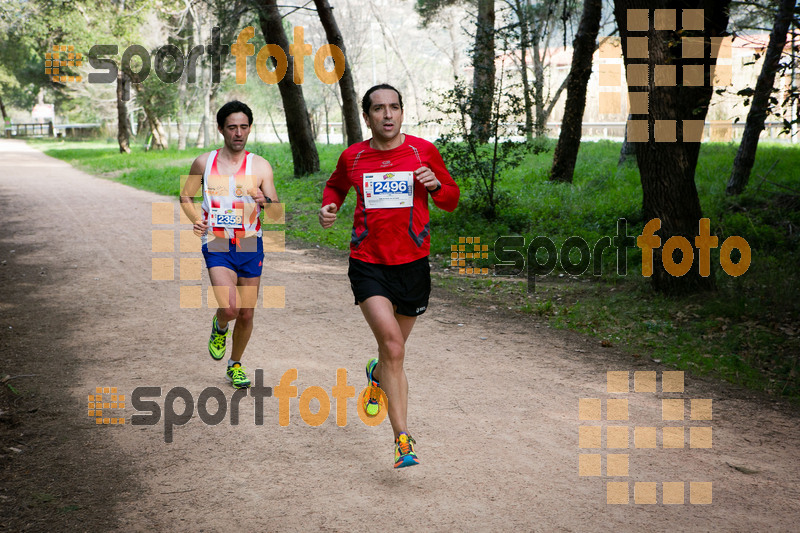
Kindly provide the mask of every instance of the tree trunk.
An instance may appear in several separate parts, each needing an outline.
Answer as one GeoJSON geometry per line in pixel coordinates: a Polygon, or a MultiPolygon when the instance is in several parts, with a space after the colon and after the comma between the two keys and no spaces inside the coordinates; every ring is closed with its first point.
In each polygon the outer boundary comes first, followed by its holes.
{"type": "Polygon", "coordinates": [[[205,124],[206,120],[206,116],[202,116],[200,121],[197,138],[195,144],[196,148],[203,148],[207,146],[207,142],[205,139],[205,133],[206,129],[205,124]]]}
{"type": "Polygon", "coordinates": [[[178,150],[185,150],[186,146],[186,130],[185,123],[186,115],[184,106],[184,102],[186,101],[187,86],[186,79],[186,73],[184,72],[179,81],[176,123],[178,139],[178,150]]]}
{"type": "Polygon", "coordinates": [[[543,137],[546,132],[546,120],[547,116],[545,112],[545,92],[544,85],[545,81],[544,70],[544,64],[541,52],[540,44],[538,39],[533,39],[533,50],[532,57],[534,72],[534,94],[533,98],[535,109],[535,123],[534,130],[537,138],[543,137]]]}
{"type": "Polygon", "coordinates": [[[458,38],[456,28],[457,23],[453,20],[446,22],[452,51],[452,54],[448,54],[448,59],[450,60],[453,72],[454,83],[458,78],[458,74],[460,70],[460,52],[459,54],[460,47],[457,46],[458,38]]]}
{"type": "Polygon", "coordinates": [[[2,94],[0,94],[0,112],[2,115],[4,125],[5,124],[9,123],[10,121],[8,117],[4,103],[2,99],[2,94]]]}
{"type": "Polygon", "coordinates": [[[309,113],[309,121],[311,126],[311,130],[312,136],[315,140],[318,134],[318,124],[317,115],[314,113],[309,113]]]}
{"type": "MultiPolygon", "coordinates": [[[[621,147],[619,160],[618,161],[618,167],[619,167],[626,163],[629,157],[635,157],[635,148],[633,143],[629,142],[628,137],[628,128],[626,123],[623,142],[621,147]]],[[[633,116],[629,114],[628,117],[628,123],[632,118],[633,116]]]]}
{"type": "MultiPolygon", "coordinates": [[[[342,97],[343,121],[345,125],[346,141],[348,145],[363,141],[359,105],[349,60],[345,62],[345,68],[342,77],[339,81],[339,85],[342,97]]],[[[314,0],[320,20],[326,33],[328,43],[339,47],[347,58],[343,37],[339,29],[333,13],[333,9],[327,0],[314,0]]]]}
{"type": "Polygon", "coordinates": [[[146,118],[144,114],[140,108],[136,115],[136,134],[139,138],[148,128],[146,118]]]}
{"type": "MultiPolygon", "coordinates": [[[[289,52],[289,43],[282,22],[281,16],[277,6],[276,0],[259,0],[257,4],[259,8],[259,21],[266,43],[275,43],[283,49],[287,57],[288,67],[285,74],[278,84],[283,104],[294,167],[294,175],[299,176],[317,172],[320,170],[318,154],[301,85],[294,83],[294,58],[289,52]]],[[[272,58],[273,64],[276,58],[272,58]]]]}
{"type": "Polygon", "coordinates": [[[736,195],[741,193],[747,185],[755,159],[760,134],[764,128],[764,123],[768,113],[769,101],[774,85],[775,77],[786,41],[795,6],[797,0],[781,0],[760,74],[757,81],[741,142],[735,158],[732,173],[726,188],[726,195],[736,195]]]}
{"type": "Polygon", "coordinates": [[[710,37],[723,37],[727,27],[729,0],[615,0],[615,15],[622,39],[624,60],[628,77],[637,77],[637,65],[649,72],[648,86],[629,86],[629,93],[644,91],[649,92],[649,114],[635,116],[642,122],[634,121],[636,132],[628,131],[634,142],[643,191],[643,213],[645,221],[660,219],[661,229],[655,233],[662,242],[652,252],[652,286],[658,292],[672,294],[692,293],[716,288],[713,273],[705,278],[699,274],[699,256],[694,239],[698,232],[702,213],[694,178],[701,143],[688,136],[684,140],[684,120],[693,120],[700,124],[705,120],[713,91],[710,82],[700,87],[684,85],[681,77],[684,65],[704,65],[705,81],[709,81],[709,69],[715,62],[710,53],[710,37]],[[668,9],[677,11],[677,20],[682,20],[682,9],[702,9],[705,14],[702,30],[656,31],[650,23],[648,31],[628,30],[628,9],[647,9],[652,22],[654,9],[668,9]],[[665,270],[662,253],[666,243],[673,235],[687,239],[692,248],[691,269],[683,276],[674,276],[665,270]],[[704,43],[703,59],[687,59],[682,57],[681,37],[703,37],[704,43]],[[675,65],[677,83],[656,85],[654,79],[654,65],[675,65]],[[649,59],[632,58],[628,46],[628,37],[648,37],[649,59]]]}
{"type": "Polygon", "coordinates": [[[127,104],[123,97],[126,91],[125,85],[128,84],[127,91],[130,92],[130,81],[127,77],[122,69],[118,69],[117,76],[116,94],[118,121],[118,135],[117,135],[120,153],[130,153],[130,149],[129,145],[131,133],[131,128],[128,117],[127,104]]]}
{"type": "MultiPolygon", "coordinates": [[[[329,110],[329,106],[327,98],[324,98],[323,101],[325,120],[325,124],[326,144],[330,146],[330,133],[329,110]]],[[[347,139],[345,136],[345,141],[347,139]]]]}
{"type": "MultiPolygon", "coordinates": [[[[196,143],[196,148],[208,148],[212,142],[212,125],[215,125],[215,117],[212,116],[211,107],[212,94],[217,83],[212,77],[212,63],[205,58],[201,57],[197,61],[199,74],[196,78],[201,89],[202,107],[202,115],[196,143]]],[[[208,11],[192,7],[191,3],[186,2],[189,12],[192,35],[192,43],[203,43],[207,34],[204,35],[204,21],[209,19],[208,11]]],[[[205,50],[213,56],[217,56],[218,52],[212,38],[212,44],[205,50]]],[[[188,74],[188,67],[183,74],[188,74]]]]}
{"type": "Polygon", "coordinates": [[[527,1],[515,0],[515,9],[520,25],[520,41],[521,63],[520,68],[522,79],[525,114],[525,128],[526,140],[530,142],[533,136],[533,127],[532,104],[530,92],[530,85],[528,77],[527,60],[527,50],[530,43],[529,35],[528,16],[529,12],[528,8],[527,1]]]}
{"type": "Polygon", "coordinates": [[[210,76],[206,75],[208,70],[210,70],[208,66],[204,66],[203,69],[204,76],[203,77],[204,81],[202,82],[204,86],[203,101],[203,117],[201,122],[202,144],[199,136],[198,139],[197,147],[207,148],[211,143],[211,130],[212,124],[215,124],[215,120],[211,112],[211,94],[213,87],[210,81],[210,76]]]}
{"type": "Polygon", "coordinates": [[[583,11],[573,46],[573,57],[567,85],[567,97],[564,116],[558,142],[556,146],[550,180],[572,183],[575,166],[580,145],[582,124],[585,107],[587,86],[591,72],[592,58],[596,45],[596,40],[599,29],[602,9],[602,0],[585,0],[583,7],[583,11]]]}
{"type": "Polygon", "coordinates": [[[543,123],[546,128],[546,122],[549,117],[550,116],[562,93],[567,87],[568,77],[566,77],[556,91],[552,95],[548,103],[545,107],[543,115],[543,123]]]}
{"type": "MultiPolygon", "coordinates": [[[[212,127],[216,125],[215,117],[211,113],[211,101],[214,85],[211,79],[211,65],[206,61],[198,60],[197,64],[199,72],[197,79],[202,92],[200,93],[202,108],[202,114],[196,144],[196,148],[208,148],[212,142],[212,127]]],[[[200,41],[202,36],[199,18],[195,20],[195,38],[200,41]]]]}
{"type": "MultiPolygon", "coordinates": [[[[169,36],[169,43],[178,47],[185,57],[189,57],[193,48],[195,27],[193,15],[193,9],[187,6],[184,10],[170,16],[170,26],[176,29],[176,34],[169,36]]],[[[176,109],[176,119],[178,150],[185,150],[187,133],[186,123],[187,111],[191,108],[192,100],[188,97],[187,82],[190,69],[187,61],[185,67],[178,81],[178,93],[176,109]]]]}
{"type": "Polygon", "coordinates": [[[11,137],[11,130],[7,129],[10,125],[10,119],[7,114],[2,98],[2,94],[0,94],[0,113],[2,113],[3,121],[3,137],[11,137]]]}
{"type": "Polygon", "coordinates": [[[163,126],[158,116],[151,112],[145,107],[145,113],[153,138],[152,149],[163,150],[168,148],[168,139],[164,131],[163,126]]]}
{"type": "Polygon", "coordinates": [[[488,141],[491,131],[492,104],[494,99],[495,67],[494,35],[495,31],[495,19],[494,0],[479,0],[475,42],[473,52],[473,65],[474,69],[471,113],[471,132],[479,142],[484,143],[488,141]]]}
{"type": "Polygon", "coordinates": [[[270,106],[267,106],[267,112],[274,132],[280,144],[283,144],[283,140],[281,138],[273,118],[270,108],[270,106]]]}

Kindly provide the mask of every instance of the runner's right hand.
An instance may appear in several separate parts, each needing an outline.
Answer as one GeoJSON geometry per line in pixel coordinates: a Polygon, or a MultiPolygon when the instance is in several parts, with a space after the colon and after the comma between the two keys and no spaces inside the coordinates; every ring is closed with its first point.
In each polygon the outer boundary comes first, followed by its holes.
{"type": "Polygon", "coordinates": [[[324,229],[328,229],[332,226],[336,219],[336,212],[339,210],[335,203],[331,203],[322,207],[319,212],[319,221],[321,225],[324,229]]]}
{"type": "Polygon", "coordinates": [[[207,223],[202,219],[200,219],[194,223],[193,227],[193,231],[195,235],[201,237],[207,233],[208,227],[207,223]]]}

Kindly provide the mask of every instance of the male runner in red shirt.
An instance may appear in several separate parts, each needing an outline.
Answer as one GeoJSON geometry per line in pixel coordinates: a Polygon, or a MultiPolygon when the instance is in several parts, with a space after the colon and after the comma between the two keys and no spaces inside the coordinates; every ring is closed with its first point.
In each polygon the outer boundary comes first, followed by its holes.
{"type": "Polygon", "coordinates": [[[435,146],[424,139],[401,133],[403,107],[401,94],[390,85],[383,84],[369,88],[362,100],[363,116],[372,133],[372,138],[348,147],[342,154],[324,190],[319,220],[323,228],[331,227],[350,188],[356,188],[357,199],[352,232],[349,276],[354,296],[378,343],[378,358],[369,359],[366,369],[370,393],[365,400],[365,410],[370,417],[379,414],[377,386],[384,391],[388,400],[388,413],[395,437],[395,469],[419,464],[407,425],[408,383],[404,369],[405,345],[417,317],[427,310],[431,284],[428,257],[430,248],[428,198],[432,198],[435,205],[449,212],[456,208],[460,193],[435,146]]]}

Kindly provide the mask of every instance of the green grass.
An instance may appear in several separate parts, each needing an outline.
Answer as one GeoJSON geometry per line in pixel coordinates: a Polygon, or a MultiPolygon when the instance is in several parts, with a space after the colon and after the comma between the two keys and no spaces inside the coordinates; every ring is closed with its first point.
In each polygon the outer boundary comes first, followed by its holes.
{"type": "MultiPolygon", "coordinates": [[[[138,188],[177,198],[180,188],[180,176],[188,174],[193,159],[207,150],[200,148],[189,148],[183,151],[172,148],[164,151],[144,151],[140,145],[132,146],[132,153],[125,155],[120,154],[116,143],[104,142],[71,142],[44,140],[33,140],[28,143],[42,150],[47,154],[63,160],[89,173],[138,188]]],[[[318,225],[317,216],[324,185],[341,152],[341,146],[318,145],[323,172],[300,179],[292,177],[292,162],[289,144],[270,145],[251,143],[247,149],[266,158],[273,168],[276,186],[281,202],[285,204],[287,222],[285,230],[288,238],[343,249],[348,247],[350,230],[347,223],[338,224],[331,230],[325,231],[318,225]]],[[[353,215],[354,203],[351,196],[342,209],[339,216],[344,220],[353,215]]]]}
{"type": "MultiPolygon", "coordinates": [[[[732,144],[703,144],[696,174],[696,183],[704,216],[711,220],[711,232],[721,240],[736,234],[746,239],[752,248],[752,263],[746,275],[733,279],[719,268],[719,252],[711,253],[718,289],[715,293],[683,298],[668,298],[655,294],[640,273],[641,253],[637,248],[628,251],[628,276],[617,276],[613,251],[603,254],[602,275],[562,276],[559,270],[536,282],[535,291],[530,291],[522,276],[513,278],[457,276],[449,267],[451,245],[457,244],[460,237],[478,237],[490,246],[489,259],[475,264],[490,267],[494,263],[493,244],[500,235],[523,235],[527,244],[535,236],[547,236],[559,246],[570,236],[581,236],[591,248],[601,237],[616,235],[617,219],[624,218],[629,222],[628,235],[638,235],[644,224],[641,208],[641,185],[635,164],[617,168],[619,142],[583,143],[572,184],[551,183],[546,179],[552,160],[552,151],[532,155],[501,178],[500,187],[508,198],[497,220],[490,223],[476,215],[470,207],[468,177],[455,176],[462,189],[462,202],[453,214],[431,209],[432,263],[442,273],[438,283],[477,301],[510,307],[561,328],[568,328],[597,337],[599,344],[618,346],[635,357],[646,357],[698,374],[709,374],[756,389],[800,400],[800,291],[797,262],[800,243],[800,148],[762,143],[746,193],[731,199],[723,194],[737,146],[732,144]],[[762,178],[777,159],[778,163],[764,182],[762,178]]],[[[316,218],[324,185],[343,147],[319,145],[322,172],[303,178],[292,178],[290,148],[287,144],[248,146],[273,164],[279,195],[287,210],[286,238],[346,250],[355,200],[351,192],[332,231],[321,230],[316,218]]],[[[177,195],[180,175],[188,173],[190,162],[202,149],[145,153],[135,148],[131,155],[120,155],[114,144],[32,142],[50,154],[97,175],[168,195],[177,195]]]]}

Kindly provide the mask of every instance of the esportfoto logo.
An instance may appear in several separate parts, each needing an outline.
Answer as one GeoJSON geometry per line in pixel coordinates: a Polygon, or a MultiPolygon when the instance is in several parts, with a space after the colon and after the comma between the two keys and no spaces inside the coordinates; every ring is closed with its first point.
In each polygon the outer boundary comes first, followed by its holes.
{"type": "Polygon", "coordinates": [[[82,66],[82,53],[76,52],[73,45],[54,45],[51,52],[45,53],[45,74],[51,77],[51,81],[65,83],[82,81],[82,76],[67,74],[61,70],[65,67],[77,67],[82,66]]]}
{"type": "MultiPolygon", "coordinates": [[[[528,241],[522,236],[502,236],[495,241],[494,250],[495,260],[493,274],[497,276],[513,277],[523,273],[527,266],[528,293],[535,292],[535,277],[550,274],[558,264],[565,273],[575,276],[585,274],[590,268],[594,276],[601,276],[603,252],[608,249],[616,250],[617,273],[622,276],[627,275],[627,249],[637,247],[642,250],[642,276],[647,277],[653,276],[653,251],[663,245],[661,256],[664,268],[670,276],[681,277],[690,271],[697,257],[699,274],[707,278],[711,272],[710,250],[719,248],[719,263],[725,273],[733,277],[741,276],[748,270],[751,263],[751,248],[746,240],[739,236],[729,236],[720,245],[718,236],[710,235],[710,219],[700,219],[698,235],[694,237],[694,244],[685,237],[677,235],[672,236],[664,242],[656,233],[661,227],[661,220],[657,218],[647,221],[640,236],[627,235],[627,221],[621,217],[617,224],[617,236],[602,236],[591,249],[585,239],[579,236],[573,236],[566,239],[559,250],[553,240],[544,236],[538,236],[528,241]],[[681,251],[680,261],[675,262],[674,251],[681,251]],[[538,257],[540,251],[547,253],[543,262],[538,257]],[[738,251],[738,261],[734,262],[734,250],[738,251]]],[[[480,237],[459,237],[459,245],[451,245],[451,266],[458,267],[458,274],[490,275],[489,269],[475,264],[479,259],[488,259],[488,246],[480,243],[480,237]]]]}
{"type": "MultiPolygon", "coordinates": [[[[129,45],[122,53],[119,62],[111,57],[117,57],[120,50],[117,44],[94,44],[87,54],[89,65],[100,72],[90,72],[86,79],[90,84],[105,84],[116,83],[119,69],[131,74],[137,83],[142,83],[153,73],[165,84],[176,83],[186,72],[186,82],[193,85],[197,80],[197,67],[205,54],[210,62],[211,78],[212,83],[220,83],[222,65],[228,60],[229,55],[235,56],[235,78],[237,84],[245,84],[247,80],[247,58],[254,55],[257,74],[263,83],[276,84],[283,79],[288,69],[288,58],[286,52],[276,44],[266,44],[256,53],[255,46],[248,42],[256,36],[254,26],[247,26],[239,32],[236,42],[232,44],[221,44],[219,27],[212,28],[211,42],[207,45],[196,45],[185,54],[178,46],[171,44],[163,45],[152,52],[140,44],[129,45]],[[267,64],[270,57],[274,59],[275,67],[272,71],[267,64]]],[[[63,67],[80,67],[83,63],[83,54],[74,51],[73,45],[55,45],[52,52],[45,53],[45,72],[54,82],[80,82],[85,78],[63,72],[63,67]]],[[[324,44],[313,54],[314,70],[317,78],[326,85],[338,82],[344,74],[346,61],[343,51],[336,45],[324,44]],[[334,63],[331,71],[325,65],[329,58],[334,63]]],[[[297,84],[304,84],[304,58],[312,55],[312,45],[305,43],[303,26],[297,26],[293,28],[294,42],[289,45],[289,54],[294,58],[293,81],[297,84]]],[[[130,100],[130,90],[126,83],[122,100],[130,100]]]]}
{"type": "MultiPolygon", "coordinates": [[[[264,398],[274,397],[278,399],[278,422],[281,427],[289,426],[291,418],[290,406],[292,398],[298,398],[298,410],[301,418],[308,426],[317,427],[326,422],[331,412],[331,400],[326,390],[319,386],[309,386],[298,396],[298,388],[292,384],[298,377],[298,370],[293,368],[286,371],[275,388],[263,385],[263,369],[256,369],[254,383],[247,389],[235,389],[229,398],[219,387],[207,387],[202,390],[195,401],[194,395],[185,387],[173,387],[164,394],[162,387],[136,387],[130,395],[130,403],[137,412],[130,416],[130,426],[150,426],[158,424],[163,418],[165,443],[173,442],[174,428],[188,423],[196,412],[202,423],[211,426],[218,425],[228,417],[231,426],[239,425],[239,405],[248,396],[253,397],[254,413],[254,424],[260,426],[264,424],[264,398]],[[310,403],[317,400],[319,407],[316,412],[312,412],[310,403]],[[184,404],[180,412],[176,408],[176,404],[184,404]]],[[[102,418],[101,409],[125,409],[125,395],[117,395],[117,387],[96,387],[97,394],[89,394],[89,417],[96,417],[96,424],[125,425],[125,418],[102,418]],[[105,399],[102,394],[111,394],[105,399]]],[[[336,423],[340,428],[347,425],[348,399],[356,397],[355,387],[347,384],[347,370],[339,367],[336,374],[336,383],[330,390],[335,401],[336,423]]],[[[356,402],[358,416],[364,424],[371,427],[379,425],[386,419],[388,400],[384,392],[378,388],[380,411],[375,417],[369,416],[364,409],[364,400],[370,389],[366,386],[359,394],[356,402]]]]}

